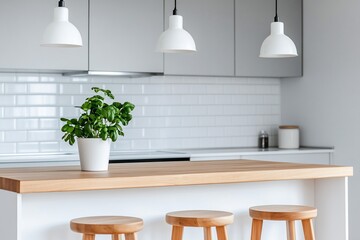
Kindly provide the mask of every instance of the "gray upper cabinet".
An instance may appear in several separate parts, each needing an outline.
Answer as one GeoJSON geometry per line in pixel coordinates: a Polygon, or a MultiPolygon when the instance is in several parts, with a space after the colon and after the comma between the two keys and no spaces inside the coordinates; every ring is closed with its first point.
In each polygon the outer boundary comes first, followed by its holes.
{"type": "Polygon", "coordinates": [[[156,42],[163,30],[163,0],[90,0],[90,44],[89,69],[95,71],[119,71],[142,72],[163,72],[163,55],[155,52],[156,42]]]}
{"type": "Polygon", "coordinates": [[[260,58],[259,56],[261,45],[264,40],[270,33],[270,25],[274,18],[275,12],[275,0],[235,0],[236,18],[235,22],[236,30],[236,76],[263,77],[293,77],[302,75],[302,0],[278,0],[278,14],[281,22],[284,22],[285,28],[285,34],[293,40],[297,48],[299,57],[278,59],[274,58],[260,58]]]}
{"type": "Polygon", "coordinates": [[[69,19],[79,30],[82,36],[84,46],[81,48],[57,48],[41,47],[40,44],[43,32],[48,24],[53,20],[53,10],[58,4],[57,0],[8,0],[0,5],[0,28],[2,33],[0,39],[0,71],[15,71],[19,70],[24,71],[57,71],[86,70],[88,66],[88,0],[70,0],[66,2],[69,12],[69,19]]]}
{"type": "MultiPolygon", "coordinates": [[[[234,0],[179,0],[177,3],[178,14],[183,16],[184,24],[184,29],[188,31],[194,39],[198,51],[194,53],[170,54],[165,54],[165,74],[182,75],[196,75],[219,76],[234,76],[234,0]]],[[[165,0],[165,27],[168,28],[168,18],[172,13],[174,6],[174,0],[165,0]]]]}

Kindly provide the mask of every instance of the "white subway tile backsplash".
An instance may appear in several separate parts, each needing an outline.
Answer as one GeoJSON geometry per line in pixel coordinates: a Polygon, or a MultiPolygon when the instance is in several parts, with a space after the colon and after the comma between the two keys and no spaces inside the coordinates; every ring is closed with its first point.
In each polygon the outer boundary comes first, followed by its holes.
{"type": "Polygon", "coordinates": [[[16,130],[16,121],[13,119],[0,119],[0,130],[16,130]]]}
{"type": "Polygon", "coordinates": [[[58,131],[54,130],[39,130],[37,131],[28,131],[27,136],[28,141],[33,142],[37,141],[40,142],[47,142],[56,141],[60,138],[62,134],[58,131]]]}
{"type": "Polygon", "coordinates": [[[28,112],[28,117],[40,117],[38,118],[47,117],[58,117],[58,108],[56,107],[30,107],[26,109],[28,112]]]}
{"type": "Polygon", "coordinates": [[[139,85],[131,84],[127,84],[129,85],[124,85],[123,92],[125,94],[137,94],[139,95],[144,93],[144,85],[138,84],[139,85]]]}
{"type": "Polygon", "coordinates": [[[35,153],[40,152],[39,143],[37,142],[21,142],[16,144],[16,152],[19,153],[35,153]]]}
{"type": "MultiPolygon", "coordinates": [[[[22,105],[26,105],[30,106],[35,105],[44,105],[42,106],[56,105],[57,102],[60,102],[58,98],[60,98],[55,95],[20,95],[16,97],[16,104],[21,106],[22,105]]],[[[66,100],[70,98],[62,98],[61,100],[62,104],[68,104],[66,100]]]]}
{"type": "Polygon", "coordinates": [[[190,94],[194,94],[197,95],[202,94],[206,94],[207,92],[206,85],[199,85],[195,84],[197,85],[191,85],[190,90],[190,94]]]}
{"type": "Polygon", "coordinates": [[[59,93],[62,94],[68,94],[73,95],[82,93],[81,92],[81,85],[76,83],[77,84],[71,83],[67,84],[59,84],[59,93]]]}
{"type": "Polygon", "coordinates": [[[205,127],[192,127],[194,128],[189,128],[190,132],[190,137],[192,138],[196,138],[206,136],[208,135],[208,131],[209,129],[205,127]]]}
{"type": "Polygon", "coordinates": [[[17,130],[28,130],[39,129],[39,119],[35,118],[37,119],[23,118],[22,118],[17,119],[8,119],[15,122],[17,124],[15,125],[17,130]]]}
{"type": "Polygon", "coordinates": [[[225,128],[223,127],[208,127],[207,136],[212,137],[224,137],[225,135],[225,128]]]}
{"type": "Polygon", "coordinates": [[[16,143],[7,143],[1,142],[0,145],[0,152],[3,153],[9,154],[13,154],[17,152],[16,149],[16,143]]]}
{"type": "Polygon", "coordinates": [[[278,95],[265,95],[264,98],[264,104],[268,104],[273,105],[275,104],[279,105],[280,103],[280,96],[278,95]]]}
{"type": "Polygon", "coordinates": [[[231,95],[231,103],[234,104],[239,105],[244,104],[248,104],[248,96],[246,95],[231,95]]]}
{"type": "Polygon", "coordinates": [[[24,107],[4,107],[4,117],[8,118],[12,118],[14,119],[19,118],[28,117],[28,108],[24,107]]]}
{"type": "Polygon", "coordinates": [[[223,94],[224,90],[224,86],[219,84],[215,84],[217,85],[207,85],[207,94],[223,94]]]}
{"type": "Polygon", "coordinates": [[[116,141],[117,142],[112,142],[111,145],[111,149],[117,151],[128,151],[132,149],[132,144],[131,140],[124,140],[124,138],[121,138],[116,141]]]}
{"type": "Polygon", "coordinates": [[[22,73],[18,73],[17,72],[16,77],[17,82],[39,82],[40,78],[41,77],[37,74],[30,74],[22,73]]]}
{"type": "Polygon", "coordinates": [[[164,118],[165,120],[165,124],[164,126],[172,128],[170,127],[178,127],[182,126],[182,121],[180,117],[168,117],[164,118]]]}
{"type": "Polygon", "coordinates": [[[176,85],[172,85],[172,93],[175,94],[189,94],[191,93],[192,85],[188,84],[187,85],[183,84],[182,85],[180,84],[174,84],[176,85]]]}
{"type": "Polygon", "coordinates": [[[231,124],[231,117],[229,116],[217,116],[215,117],[216,125],[219,126],[230,126],[231,124]]]}
{"type": "Polygon", "coordinates": [[[152,95],[157,94],[170,94],[172,93],[172,89],[171,85],[167,84],[146,84],[148,85],[144,85],[144,94],[152,95]]]}
{"type": "Polygon", "coordinates": [[[12,73],[0,73],[0,81],[1,83],[8,82],[15,82],[16,80],[16,75],[12,73]]]}
{"type": "Polygon", "coordinates": [[[187,106],[188,111],[189,110],[188,114],[194,116],[204,116],[208,114],[208,106],[198,105],[192,105],[191,107],[187,106]]]}
{"type": "Polygon", "coordinates": [[[5,83],[4,88],[4,93],[7,94],[26,94],[27,92],[27,84],[15,83],[5,83]]]}
{"type": "Polygon", "coordinates": [[[49,153],[59,152],[60,148],[60,146],[59,142],[42,142],[39,144],[40,150],[40,152],[51,152],[49,153]]]}
{"type": "Polygon", "coordinates": [[[198,121],[198,117],[181,117],[181,126],[185,127],[198,126],[199,126],[198,121]]]}
{"type": "Polygon", "coordinates": [[[66,77],[56,74],[22,74],[10,73],[0,75],[0,153],[72,152],[77,151],[77,147],[61,141],[62,134],[60,129],[63,124],[58,118],[63,117],[72,118],[80,115],[80,109],[75,107],[81,105],[85,99],[93,94],[91,87],[95,86],[110,89],[114,93],[116,100],[121,102],[129,101],[137,105],[133,113],[134,119],[128,126],[124,127],[125,137],[112,144],[112,150],[122,151],[140,149],[192,148],[201,147],[239,147],[256,146],[258,132],[264,128],[270,135],[271,142],[276,141],[277,127],[280,123],[280,79],[250,78],[231,78],[168,76],[160,76],[134,79],[126,78],[84,77],[76,78],[66,77]]]}
{"type": "Polygon", "coordinates": [[[263,104],[264,102],[264,96],[262,95],[249,95],[247,99],[248,100],[248,104],[254,104],[252,105],[259,104],[263,104]]]}
{"type": "Polygon", "coordinates": [[[216,102],[216,96],[208,95],[203,95],[199,96],[199,103],[202,105],[211,105],[216,104],[217,100],[216,102]]]}
{"type": "Polygon", "coordinates": [[[188,139],[182,139],[181,145],[185,148],[199,148],[201,145],[200,141],[198,140],[200,139],[195,138],[192,138],[188,139]]]}
{"type": "Polygon", "coordinates": [[[183,95],[185,96],[181,96],[181,104],[186,105],[195,105],[199,104],[199,97],[196,95],[183,95]]]}
{"type": "Polygon", "coordinates": [[[199,116],[198,118],[198,122],[199,126],[215,126],[216,124],[215,118],[211,116],[204,116],[206,117],[199,116]]]}
{"type": "Polygon", "coordinates": [[[143,150],[141,149],[145,150],[150,149],[150,142],[149,140],[135,139],[131,141],[132,150],[133,149],[138,149],[143,150]]]}
{"type": "Polygon", "coordinates": [[[19,131],[5,131],[4,134],[5,134],[4,141],[7,142],[25,142],[27,139],[27,132],[25,131],[21,131],[17,130],[19,131]]]}
{"type": "Polygon", "coordinates": [[[15,96],[9,95],[1,95],[0,98],[0,102],[2,106],[12,106],[16,105],[16,100],[15,96]]]}
{"type": "Polygon", "coordinates": [[[36,84],[28,84],[28,94],[57,94],[58,92],[58,88],[57,84],[49,83],[40,83],[36,84]]]}

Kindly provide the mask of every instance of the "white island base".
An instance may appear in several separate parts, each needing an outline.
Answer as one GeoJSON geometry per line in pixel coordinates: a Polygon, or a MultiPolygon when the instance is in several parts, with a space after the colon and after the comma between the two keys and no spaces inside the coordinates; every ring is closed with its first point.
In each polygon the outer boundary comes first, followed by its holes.
{"type": "MultiPolygon", "coordinates": [[[[144,219],[144,228],[139,234],[139,240],[171,240],[171,226],[166,223],[164,217],[167,212],[189,209],[223,210],[233,212],[235,216],[235,222],[228,227],[229,240],[250,240],[251,220],[248,214],[248,208],[255,205],[274,204],[296,204],[314,206],[318,208],[318,216],[315,221],[316,240],[348,240],[348,234],[347,177],[337,177],[311,180],[293,180],[201,185],[161,187],[103,190],[62,192],[32,193],[21,194],[8,191],[0,190],[0,239],[5,240],[81,240],[81,235],[70,231],[69,223],[72,218],[101,215],[120,215],[140,217],[144,219]]],[[[265,221],[263,229],[263,240],[275,240],[286,239],[285,223],[265,221]]],[[[195,240],[203,239],[202,229],[192,228],[185,228],[184,239],[195,240]]],[[[304,240],[300,222],[297,222],[297,240],[304,240]]],[[[96,240],[110,239],[110,236],[97,236],[96,240]]]]}

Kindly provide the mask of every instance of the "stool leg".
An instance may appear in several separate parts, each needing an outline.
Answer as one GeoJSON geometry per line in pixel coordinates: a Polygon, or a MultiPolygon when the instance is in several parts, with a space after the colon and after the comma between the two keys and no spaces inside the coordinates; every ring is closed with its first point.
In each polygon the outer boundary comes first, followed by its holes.
{"type": "Polygon", "coordinates": [[[286,222],[287,224],[287,239],[290,240],[296,240],[295,227],[295,221],[288,221],[286,222]]]}
{"type": "Polygon", "coordinates": [[[182,240],[183,232],[183,227],[179,226],[173,226],[172,231],[172,238],[170,239],[175,240],[182,240]]]}
{"type": "Polygon", "coordinates": [[[228,240],[228,238],[226,228],[225,226],[219,226],[221,227],[216,227],[217,235],[217,239],[220,240],[228,240]]]}
{"type": "Polygon", "coordinates": [[[253,218],[252,223],[251,240],[260,240],[261,238],[261,234],[262,230],[263,220],[254,219],[253,218]]]}
{"type": "Polygon", "coordinates": [[[204,240],[212,240],[211,232],[211,228],[209,227],[205,227],[203,228],[204,232],[204,240]]]}
{"type": "Polygon", "coordinates": [[[315,240],[314,231],[312,221],[311,219],[304,219],[306,220],[302,220],[303,229],[304,233],[305,240],[315,240]]]}
{"type": "Polygon", "coordinates": [[[83,240],[95,240],[95,235],[93,234],[83,234],[83,240]]]}
{"type": "Polygon", "coordinates": [[[125,234],[125,240],[137,240],[137,236],[136,233],[129,233],[125,234]]]}
{"type": "Polygon", "coordinates": [[[113,234],[112,236],[112,240],[121,240],[122,239],[120,234],[113,234]]]}

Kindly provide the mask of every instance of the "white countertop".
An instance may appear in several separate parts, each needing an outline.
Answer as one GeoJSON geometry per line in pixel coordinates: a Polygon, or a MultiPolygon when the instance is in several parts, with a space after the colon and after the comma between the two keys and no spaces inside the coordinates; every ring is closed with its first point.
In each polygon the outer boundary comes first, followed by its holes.
{"type": "Polygon", "coordinates": [[[191,157],[205,157],[228,156],[233,156],[262,155],[269,155],[274,154],[272,155],[287,154],[299,154],[322,153],[330,153],[334,152],[334,148],[330,147],[302,147],[298,149],[281,149],[272,147],[267,149],[261,149],[253,147],[254,148],[216,148],[206,149],[208,148],[200,149],[182,149],[177,151],[180,151],[189,153],[191,157]]]}
{"type": "MultiPolygon", "coordinates": [[[[243,156],[258,155],[299,154],[322,153],[330,153],[334,152],[334,149],[330,147],[304,147],[297,149],[287,149],[271,148],[264,150],[254,147],[252,148],[212,148],[190,149],[151,150],[127,151],[121,151],[111,152],[110,156],[110,160],[126,160],[130,161],[135,160],[147,160],[154,159],[158,160],[186,158],[228,156],[243,156]]],[[[79,165],[79,157],[77,153],[38,153],[36,154],[0,154],[0,167],[13,167],[15,163],[24,166],[28,164],[32,165],[41,166],[47,163],[56,163],[56,165],[79,165]]]]}

